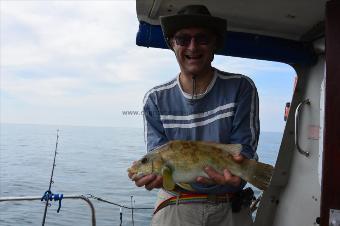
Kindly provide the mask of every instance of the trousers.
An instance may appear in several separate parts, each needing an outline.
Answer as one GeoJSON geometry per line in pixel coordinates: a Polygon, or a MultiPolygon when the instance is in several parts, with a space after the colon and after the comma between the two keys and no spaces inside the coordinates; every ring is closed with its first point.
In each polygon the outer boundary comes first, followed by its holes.
{"type": "Polygon", "coordinates": [[[171,205],[167,206],[156,213],[153,217],[151,222],[151,226],[223,226],[251,226],[253,222],[251,214],[249,207],[243,207],[239,213],[233,213],[231,207],[231,203],[229,202],[227,203],[193,203],[187,204],[171,205]]]}

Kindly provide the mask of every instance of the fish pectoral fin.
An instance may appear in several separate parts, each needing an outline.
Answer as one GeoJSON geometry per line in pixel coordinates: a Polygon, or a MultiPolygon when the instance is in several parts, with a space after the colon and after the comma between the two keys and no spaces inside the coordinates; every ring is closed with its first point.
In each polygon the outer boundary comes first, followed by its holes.
{"type": "Polygon", "coordinates": [[[165,166],[165,167],[162,168],[163,183],[163,187],[167,190],[174,190],[175,186],[175,184],[172,177],[172,172],[170,168],[165,166]]]}
{"type": "Polygon", "coordinates": [[[177,183],[178,186],[186,190],[190,191],[195,192],[195,191],[190,184],[186,183],[177,183]]]}

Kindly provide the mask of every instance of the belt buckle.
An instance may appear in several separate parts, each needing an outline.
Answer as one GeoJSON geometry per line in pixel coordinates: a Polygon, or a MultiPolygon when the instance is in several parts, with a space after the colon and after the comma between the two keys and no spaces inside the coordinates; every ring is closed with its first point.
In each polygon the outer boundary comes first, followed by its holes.
{"type": "Polygon", "coordinates": [[[207,197],[207,202],[213,204],[217,204],[217,195],[215,194],[208,194],[207,197]]]}

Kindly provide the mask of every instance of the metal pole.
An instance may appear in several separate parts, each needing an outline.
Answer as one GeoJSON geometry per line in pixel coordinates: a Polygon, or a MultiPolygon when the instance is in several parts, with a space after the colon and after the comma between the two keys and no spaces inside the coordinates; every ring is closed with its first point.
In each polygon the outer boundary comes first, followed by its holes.
{"type": "Polygon", "coordinates": [[[134,226],[134,214],[133,201],[133,196],[129,196],[131,197],[131,205],[132,219],[132,225],[134,226]]]}
{"type": "Polygon", "coordinates": [[[122,226],[122,207],[120,207],[120,226],[122,226]]]}
{"type": "MultiPolygon", "coordinates": [[[[96,222],[95,209],[91,201],[86,197],[82,195],[70,195],[68,196],[64,196],[63,199],[81,199],[85,201],[90,206],[91,210],[91,216],[92,226],[96,226],[96,222]]],[[[41,197],[39,196],[29,196],[25,197],[0,197],[0,202],[13,201],[28,201],[41,200],[41,197]]]]}

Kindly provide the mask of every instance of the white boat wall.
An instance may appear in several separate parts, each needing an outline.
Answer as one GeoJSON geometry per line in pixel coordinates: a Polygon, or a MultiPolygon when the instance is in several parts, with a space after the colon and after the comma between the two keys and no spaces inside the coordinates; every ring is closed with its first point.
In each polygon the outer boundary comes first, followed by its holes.
{"type": "Polygon", "coordinates": [[[137,45],[158,48],[167,48],[163,38],[158,19],[160,15],[174,14],[185,5],[196,4],[205,4],[214,16],[225,18],[228,22],[227,37],[225,41],[225,48],[217,54],[249,58],[283,62],[291,65],[296,70],[298,79],[291,103],[290,110],[270,187],[263,194],[254,223],[257,226],[275,226],[340,225],[340,149],[340,142],[338,137],[340,133],[340,71],[340,0],[290,0],[282,1],[260,0],[227,0],[223,1],[215,0],[198,1],[188,0],[137,0],[136,8],[140,25],[136,41],[137,45]]]}

